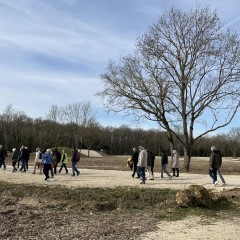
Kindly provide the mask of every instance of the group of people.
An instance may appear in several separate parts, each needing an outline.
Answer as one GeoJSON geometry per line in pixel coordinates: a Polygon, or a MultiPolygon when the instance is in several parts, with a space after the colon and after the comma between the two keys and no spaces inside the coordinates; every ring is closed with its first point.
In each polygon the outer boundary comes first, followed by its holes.
{"type": "MultiPolygon", "coordinates": [[[[36,150],[33,168],[33,173],[34,175],[39,168],[39,174],[45,174],[45,181],[49,181],[50,178],[49,173],[53,179],[54,175],[61,172],[64,167],[66,174],[68,174],[68,167],[67,169],[68,157],[66,151],[63,149],[61,154],[56,147],[54,150],[48,149],[41,150],[38,146],[36,150]],[[57,171],[58,164],[60,164],[60,169],[57,171]]],[[[22,146],[18,152],[16,148],[13,148],[12,155],[12,162],[13,172],[19,171],[26,172],[28,169],[28,164],[30,156],[30,152],[26,146],[22,146]]],[[[80,161],[80,149],[76,148],[72,150],[72,154],[71,158],[72,164],[72,176],[77,176],[81,173],[76,167],[76,163],[80,161]]],[[[5,158],[7,155],[7,151],[0,144],[0,168],[3,164],[5,171],[6,169],[5,158]]]]}
{"type": "MultiPolygon", "coordinates": [[[[139,146],[137,150],[137,148],[133,148],[133,152],[132,154],[131,161],[133,165],[132,170],[133,170],[132,177],[134,178],[136,173],[138,178],[142,179],[141,180],[140,184],[145,184],[146,182],[146,173],[145,175],[146,169],[149,173],[149,180],[154,180],[154,167],[155,157],[153,153],[149,150],[144,148],[143,146],[139,146]]],[[[173,149],[173,160],[172,167],[173,175],[170,174],[167,169],[168,161],[168,156],[164,150],[162,150],[161,153],[161,178],[163,178],[163,174],[166,173],[170,180],[173,176],[178,177],[179,177],[179,155],[177,151],[173,149]]]]}
{"type": "MultiPolygon", "coordinates": [[[[54,174],[61,173],[62,169],[65,169],[66,174],[68,174],[68,167],[67,169],[68,157],[66,151],[63,149],[61,154],[56,147],[53,151],[50,149],[46,149],[42,151],[39,147],[36,150],[33,170],[33,174],[35,174],[38,167],[40,174],[44,173],[46,182],[49,180],[49,172],[51,173],[51,177],[54,177],[54,174]],[[61,164],[59,171],[57,171],[58,164],[61,164]]],[[[132,176],[134,178],[136,174],[141,180],[140,184],[146,184],[146,176],[145,172],[148,171],[149,175],[149,180],[154,180],[154,167],[155,157],[153,153],[149,150],[144,148],[142,145],[137,148],[133,148],[133,152],[130,161],[131,170],[133,171],[132,176]]],[[[217,185],[218,183],[217,176],[218,174],[224,186],[226,183],[221,171],[222,160],[222,156],[220,151],[214,146],[212,146],[209,161],[209,175],[212,180],[212,184],[217,185]]],[[[12,162],[13,172],[16,172],[19,168],[19,171],[26,172],[28,169],[28,164],[30,156],[30,152],[26,146],[22,146],[18,152],[15,147],[13,148],[12,157],[12,162]]],[[[169,162],[167,153],[163,150],[161,152],[161,178],[163,178],[163,173],[167,174],[168,178],[172,180],[172,177],[179,177],[179,155],[177,151],[173,150],[172,172],[172,176],[167,169],[168,163],[169,162]]],[[[80,149],[76,148],[72,150],[72,154],[71,158],[72,164],[72,176],[77,176],[81,173],[76,167],[77,162],[79,162],[80,158],[80,149]]],[[[7,157],[7,152],[3,146],[4,145],[0,145],[0,169],[3,165],[4,170],[6,170],[5,158],[7,157]]]]}
{"type": "MultiPolygon", "coordinates": [[[[133,179],[137,173],[137,178],[140,178],[141,180],[140,184],[146,184],[146,171],[150,172],[149,173],[149,180],[154,180],[154,172],[153,170],[155,157],[153,153],[147,149],[146,150],[142,145],[137,148],[133,148],[133,152],[131,158],[132,167],[131,170],[133,171],[132,175],[133,179]]],[[[216,146],[211,146],[211,152],[209,162],[209,175],[212,180],[212,184],[216,185],[218,184],[217,175],[220,177],[223,187],[226,183],[224,177],[223,178],[221,170],[222,160],[221,151],[217,149],[216,146]]],[[[175,150],[173,150],[172,167],[171,165],[172,172],[172,176],[167,169],[168,163],[169,161],[167,153],[163,149],[161,152],[161,178],[164,177],[163,173],[167,174],[168,178],[172,180],[172,177],[179,177],[179,153],[175,150]]]]}

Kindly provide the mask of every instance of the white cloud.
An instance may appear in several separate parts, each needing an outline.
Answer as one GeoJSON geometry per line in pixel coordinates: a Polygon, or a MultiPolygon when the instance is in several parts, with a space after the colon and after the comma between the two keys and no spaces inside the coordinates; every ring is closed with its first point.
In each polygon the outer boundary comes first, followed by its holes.
{"type": "MultiPolygon", "coordinates": [[[[174,5],[185,10],[196,6],[196,2],[188,0],[179,1],[175,0],[164,1],[152,0],[90,0],[86,1],[70,0],[40,0],[36,1],[30,0],[0,0],[0,26],[1,30],[0,41],[0,82],[1,86],[0,103],[0,113],[6,105],[10,104],[34,117],[43,117],[52,104],[62,105],[76,101],[87,100],[91,101],[93,106],[98,112],[99,119],[103,122],[114,122],[118,124],[129,120],[119,120],[121,115],[107,117],[101,108],[102,103],[94,94],[102,88],[99,76],[104,71],[109,59],[116,59],[133,51],[136,39],[146,31],[148,26],[154,22],[162,12],[174,5]]],[[[201,4],[207,4],[218,10],[222,17],[228,21],[229,26],[237,27],[239,21],[238,12],[240,4],[237,0],[230,1],[226,6],[226,1],[212,1],[203,0],[201,4]]],[[[149,123],[142,123],[142,126],[147,127],[149,123]]]]}

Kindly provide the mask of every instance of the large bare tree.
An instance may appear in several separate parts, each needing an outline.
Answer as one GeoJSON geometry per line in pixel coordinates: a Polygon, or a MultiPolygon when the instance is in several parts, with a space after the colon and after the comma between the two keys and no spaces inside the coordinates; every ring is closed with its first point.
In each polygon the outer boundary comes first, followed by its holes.
{"type": "Polygon", "coordinates": [[[227,28],[219,18],[216,12],[207,7],[196,6],[196,8],[186,12],[174,8],[163,14],[155,24],[149,28],[147,32],[137,40],[136,48],[133,54],[120,58],[116,61],[110,61],[106,72],[101,75],[104,86],[103,91],[97,94],[104,98],[107,110],[116,112],[121,111],[143,118],[158,122],[161,128],[165,129],[172,147],[174,147],[174,139],[177,138],[184,147],[184,169],[189,172],[191,153],[195,141],[205,135],[229,124],[239,108],[240,77],[240,46],[239,37],[237,33],[227,28]]]}

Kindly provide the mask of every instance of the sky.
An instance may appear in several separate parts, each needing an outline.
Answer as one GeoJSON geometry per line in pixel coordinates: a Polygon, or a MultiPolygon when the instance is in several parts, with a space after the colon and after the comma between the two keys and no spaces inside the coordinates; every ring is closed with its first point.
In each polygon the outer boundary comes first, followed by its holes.
{"type": "MultiPolygon", "coordinates": [[[[158,127],[150,122],[135,123],[121,114],[109,114],[104,111],[102,100],[95,94],[103,89],[100,76],[105,70],[110,59],[116,60],[120,57],[133,52],[137,38],[146,32],[149,27],[158,19],[160,15],[174,6],[183,10],[194,8],[197,3],[193,0],[69,0],[0,0],[0,113],[2,113],[7,105],[11,104],[15,110],[23,111],[32,118],[45,118],[52,105],[62,106],[76,102],[90,101],[97,120],[101,125],[118,127],[124,124],[145,129],[158,127]]],[[[240,5],[240,0],[203,0],[198,2],[203,6],[207,5],[218,12],[221,19],[225,21],[227,26],[234,29],[240,33],[240,17],[239,13],[240,5]]],[[[239,112],[231,125],[226,128],[237,127],[239,120],[239,112]]]]}

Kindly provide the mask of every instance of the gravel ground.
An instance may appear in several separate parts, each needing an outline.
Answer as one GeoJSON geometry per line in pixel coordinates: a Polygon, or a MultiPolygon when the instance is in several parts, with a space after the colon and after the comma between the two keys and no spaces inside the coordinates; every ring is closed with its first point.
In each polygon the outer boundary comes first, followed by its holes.
{"type": "MultiPolygon", "coordinates": [[[[32,166],[27,173],[20,172],[12,173],[10,165],[6,170],[0,170],[0,179],[13,183],[28,183],[38,185],[63,185],[69,187],[110,187],[115,188],[121,186],[137,186],[141,188],[163,188],[184,189],[193,184],[202,184],[205,188],[214,189],[217,191],[221,191],[225,189],[238,188],[240,187],[240,178],[236,175],[224,175],[227,185],[223,187],[220,184],[215,187],[210,183],[210,178],[206,175],[198,174],[182,173],[179,178],[174,178],[170,180],[166,176],[162,180],[159,173],[155,173],[155,181],[147,180],[146,185],[140,185],[140,179],[132,178],[130,171],[103,170],[87,169],[80,169],[81,173],[79,177],[73,177],[69,174],[65,174],[64,169],[61,174],[58,174],[48,182],[44,181],[44,176],[37,173],[33,176],[32,171],[32,166]]],[[[152,240],[169,240],[182,239],[186,240],[199,239],[216,239],[235,240],[239,239],[240,233],[240,219],[238,218],[229,219],[229,221],[223,220],[220,219],[214,222],[211,221],[205,217],[200,216],[172,222],[161,221],[153,231],[151,228],[146,228],[145,232],[139,231],[139,236],[136,238],[127,238],[129,239],[152,240]]],[[[115,235],[104,237],[104,228],[109,221],[114,221],[114,216],[107,216],[99,227],[102,237],[97,239],[124,239],[119,235],[115,235]]],[[[86,236],[78,236],[74,235],[66,237],[63,236],[58,238],[54,235],[56,239],[96,239],[87,234],[91,233],[90,229],[85,228],[86,236]]],[[[83,216],[85,221],[89,221],[90,224],[94,224],[93,217],[91,216],[83,216]]],[[[42,235],[46,239],[51,239],[51,232],[46,231],[46,233],[42,235]]],[[[75,221],[68,216],[63,216],[69,221],[75,221]]],[[[135,219],[137,225],[141,220],[140,216],[138,219],[135,219]]],[[[10,233],[9,238],[0,238],[3,239],[14,239],[10,233]]],[[[42,238],[34,238],[34,234],[31,239],[44,239],[42,238]]],[[[28,239],[26,238],[15,238],[16,239],[28,239]]],[[[148,224],[148,220],[146,218],[146,224],[148,224]]],[[[20,215],[18,214],[13,217],[17,217],[20,215]]],[[[61,217],[59,217],[59,221],[61,221],[61,217]]],[[[69,173],[72,171],[69,168],[69,173]]],[[[6,211],[6,218],[8,214],[6,211]]],[[[131,218],[129,221],[133,221],[131,218]]],[[[40,231],[38,228],[36,231],[40,231]]]]}
{"type": "MultiPolygon", "coordinates": [[[[228,175],[224,176],[226,181],[227,185],[223,187],[221,185],[221,181],[215,188],[211,183],[209,175],[197,174],[185,173],[181,173],[179,178],[172,178],[170,181],[166,174],[162,180],[160,177],[160,173],[155,173],[155,177],[154,181],[148,179],[145,185],[140,185],[140,180],[136,178],[131,178],[131,171],[104,170],[88,169],[80,169],[81,174],[77,177],[71,177],[71,169],[69,169],[69,174],[65,174],[64,168],[61,173],[56,175],[53,179],[52,177],[49,182],[44,181],[44,175],[39,175],[38,171],[34,176],[32,173],[32,167],[31,165],[27,173],[20,172],[12,173],[10,166],[5,171],[0,169],[0,178],[6,181],[14,183],[25,183],[53,185],[61,185],[69,187],[108,187],[133,186],[156,188],[186,189],[189,185],[198,184],[202,185],[206,188],[220,190],[225,189],[240,188],[240,179],[238,175],[228,175]]],[[[148,176],[148,173],[145,174],[148,176]]]]}

